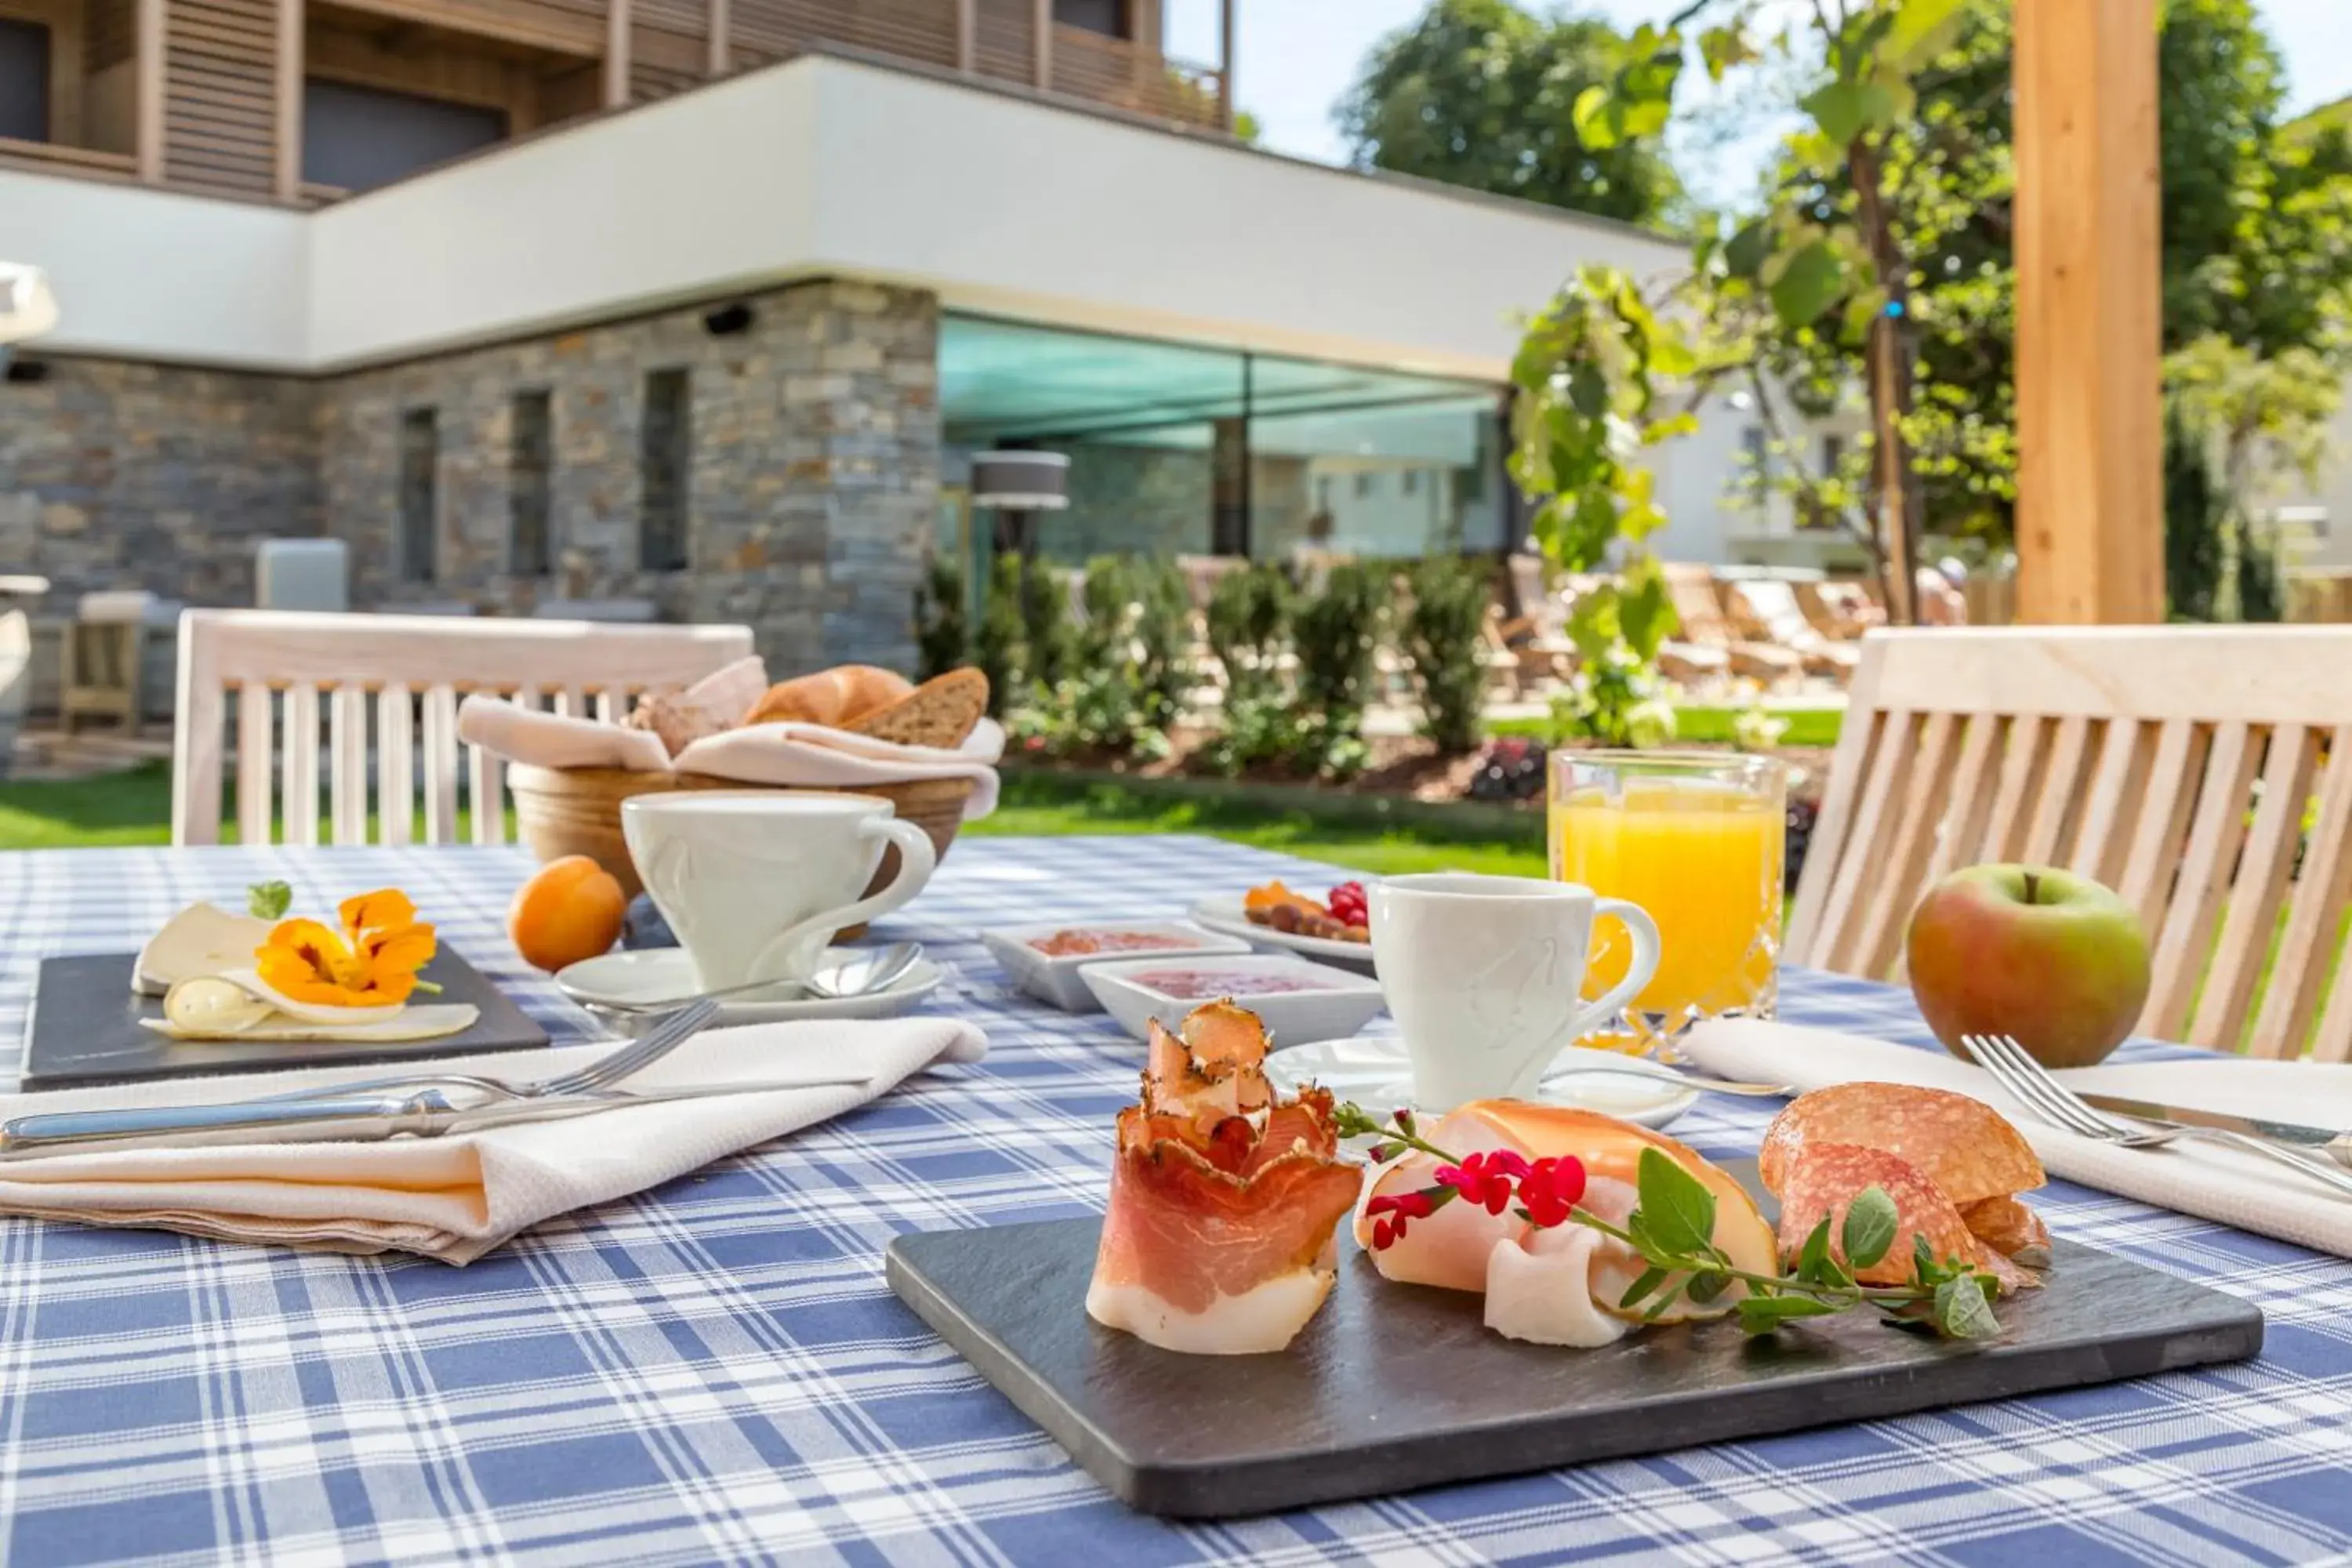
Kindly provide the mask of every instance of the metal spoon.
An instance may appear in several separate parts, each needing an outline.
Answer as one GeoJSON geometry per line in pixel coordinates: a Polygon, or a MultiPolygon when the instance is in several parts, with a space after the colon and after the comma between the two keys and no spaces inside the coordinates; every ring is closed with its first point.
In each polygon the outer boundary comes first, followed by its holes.
{"type": "Polygon", "coordinates": [[[824,1000],[845,1000],[882,991],[902,977],[923,954],[919,943],[901,941],[878,949],[858,951],[840,962],[819,969],[802,981],[770,980],[732,986],[692,995],[644,1001],[574,998],[593,1010],[629,1016],[667,1012],[700,999],[718,999],[751,994],[783,993],[765,999],[781,1001],[809,997],[824,1000]]]}

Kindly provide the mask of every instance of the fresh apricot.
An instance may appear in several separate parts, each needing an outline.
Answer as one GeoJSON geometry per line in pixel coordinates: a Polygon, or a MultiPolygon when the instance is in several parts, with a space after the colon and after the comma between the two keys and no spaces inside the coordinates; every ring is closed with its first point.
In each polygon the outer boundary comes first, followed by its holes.
{"type": "Polygon", "coordinates": [[[519,889],[508,914],[509,938],[525,961],[549,973],[609,951],[622,932],[627,902],[618,881],[588,856],[574,855],[559,858],[544,866],[519,889]]]}

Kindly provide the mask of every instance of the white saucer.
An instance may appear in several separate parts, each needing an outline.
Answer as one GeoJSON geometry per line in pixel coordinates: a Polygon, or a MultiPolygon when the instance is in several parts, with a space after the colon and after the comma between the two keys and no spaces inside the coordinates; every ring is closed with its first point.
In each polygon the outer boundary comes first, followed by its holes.
{"type": "MultiPolygon", "coordinates": [[[[691,996],[699,989],[692,965],[682,947],[616,951],[567,966],[554,976],[557,986],[573,1001],[587,1004],[635,1005],[668,998],[691,996]]],[[[863,1019],[893,1016],[911,1009],[940,986],[946,977],[940,966],[928,959],[918,959],[899,979],[878,992],[842,1000],[814,998],[761,1000],[759,992],[723,1002],[717,1026],[799,1019],[863,1019]]],[[[825,963],[853,956],[855,949],[828,948],[825,963]]]]}
{"type": "MultiPolygon", "coordinates": [[[[1617,1054],[1571,1047],[1555,1060],[1534,1098],[1546,1104],[1594,1110],[1653,1129],[1663,1129],[1680,1118],[1698,1099],[1700,1090],[1677,1076],[1617,1054]]],[[[1265,1059],[1266,1075],[1280,1093],[1292,1093],[1310,1080],[1376,1114],[1413,1103],[1411,1069],[1402,1039],[1391,1037],[1332,1041],[1278,1050],[1265,1059]]]]}
{"type": "Polygon", "coordinates": [[[1284,951],[1368,973],[1374,972],[1374,958],[1370,944],[1286,932],[1248,921],[1241,896],[1202,898],[1192,907],[1188,918],[1209,931],[1241,938],[1258,949],[1284,951]]]}

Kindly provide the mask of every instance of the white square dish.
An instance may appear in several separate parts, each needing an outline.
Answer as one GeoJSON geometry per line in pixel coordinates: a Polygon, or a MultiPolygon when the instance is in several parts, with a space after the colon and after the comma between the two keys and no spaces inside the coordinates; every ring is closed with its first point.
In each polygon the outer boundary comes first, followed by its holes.
{"type": "Polygon", "coordinates": [[[1359,973],[1284,954],[1254,953],[1228,956],[1173,953],[1092,963],[1078,972],[1081,979],[1116,1020],[1139,1039],[1148,1037],[1148,1025],[1154,1019],[1173,1029],[1195,1006],[1227,996],[1261,1017],[1277,1047],[1353,1037],[1383,1007],[1383,997],[1379,982],[1359,973]],[[1234,977],[1234,992],[1208,986],[1201,994],[1177,995],[1143,983],[1152,974],[1175,971],[1234,977]],[[1275,975],[1308,983],[1312,989],[1249,993],[1249,980],[1275,975]]]}
{"type": "Polygon", "coordinates": [[[1020,990],[1066,1012],[1078,1013],[1100,1011],[1100,1004],[1079,978],[1083,968],[1122,960],[1175,961],[1247,953],[1247,942],[1181,921],[1063,921],[985,929],[977,934],[1020,990]],[[1033,942],[1071,931],[1180,938],[1187,945],[1138,953],[1131,951],[1052,955],[1039,951],[1033,942]]]}

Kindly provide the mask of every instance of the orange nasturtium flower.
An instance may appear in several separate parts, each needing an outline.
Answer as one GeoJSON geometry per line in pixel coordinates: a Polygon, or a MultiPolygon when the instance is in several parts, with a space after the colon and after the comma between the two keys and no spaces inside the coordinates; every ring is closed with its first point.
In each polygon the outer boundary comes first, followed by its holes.
{"type": "Polygon", "coordinates": [[[404,1002],[418,986],[416,973],[437,951],[434,926],[415,921],[415,907],[404,893],[388,888],[345,900],[338,909],[343,930],[340,934],[316,920],[294,919],[280,921],[257,953],[258,975],[264,983],[295,1001],[329,1006],[379,1006],[404,1002]]]}

